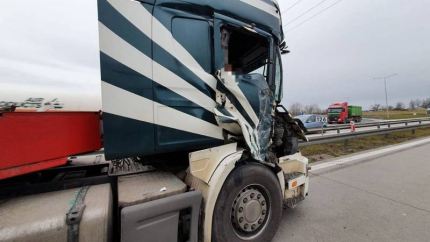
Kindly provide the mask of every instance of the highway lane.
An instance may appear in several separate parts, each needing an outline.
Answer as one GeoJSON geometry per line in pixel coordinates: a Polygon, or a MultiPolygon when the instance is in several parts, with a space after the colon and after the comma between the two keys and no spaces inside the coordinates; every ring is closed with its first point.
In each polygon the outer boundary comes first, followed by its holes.
{"type": "Polygon", "coordinates": [[[341,167],[337,166],[312,172],[310,183],[310,196],[295,208],[284,210],[282,223],[275,237],[274,242],[289,241],[394,241],[429,241],[430,235],[430,142],[423,145],[396,152],[377,158],[369,158],[363,161],[354,161],[341,167]]]}

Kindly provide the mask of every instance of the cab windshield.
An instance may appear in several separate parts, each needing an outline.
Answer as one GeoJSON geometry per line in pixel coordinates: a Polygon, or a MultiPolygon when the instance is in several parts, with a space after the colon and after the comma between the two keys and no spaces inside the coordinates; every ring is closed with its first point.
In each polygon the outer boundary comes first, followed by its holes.
{"type": "Polygon", "coordinates": [[[328,111],[330,113],[341,113],[343,110],[343,108],[329,108],[328,111]]]}

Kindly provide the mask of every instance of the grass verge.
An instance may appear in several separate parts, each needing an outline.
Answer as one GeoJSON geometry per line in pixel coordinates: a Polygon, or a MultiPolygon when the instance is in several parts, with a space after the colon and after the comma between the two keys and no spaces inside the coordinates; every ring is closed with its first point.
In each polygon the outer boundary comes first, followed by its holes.
{"type": "MultiPolygon", "coordinates": [[[[389,119],[400,119],[417,118],[428,117],[427,112],[425,109],[417,109],[415,110],[407,110],[401,111],[393,110],[389,111],[389,119]]],[[[370,111],[366,112],[363,112],[363,117],[366,118],[383,119],[387,119],[386,115],[386,111],[370,111]]]]}
{"type": "Polygon", "coordinates": [[[430,136],[430,128],[422,128],[420,129],[416,129],[414,134],[411,130],[405,131],[399,131],[384,135],[377,135],[360,138],[352,139],[350,140],[331,143],[314,145],[307,146],[300,149],[301,153],[305,156],[309,158],[310,162],[313,162],[329,158],[337,157],[380,147],[399,143],[423,137],[430,136]]]}

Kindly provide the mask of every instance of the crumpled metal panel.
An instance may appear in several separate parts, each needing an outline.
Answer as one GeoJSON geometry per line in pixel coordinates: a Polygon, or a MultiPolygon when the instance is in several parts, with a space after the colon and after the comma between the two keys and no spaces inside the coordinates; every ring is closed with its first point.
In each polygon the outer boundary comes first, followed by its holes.
{"type": "Polygon", "coordinates": [[[260,161],[267,161],[271,139],[271,131],[273,120],[273,116],[274,98],[270,89],[266,81],[262,75],[253,74],[234,76],[232,72],[220,71],[218,77],[220,81],[217,87],[217,105],[215,109],[215,113],[218,124],[230,134],[237,135],[242,134],[253,158],[260,161]],[[258,97],[258,100],[248,100],[248,97],[258,97]],[[249,79],[248,85],[243,85],[247,79],[249,79]]]}
{"type": "Polygon", "coordinates": [[[305,128],[300,120],[293,118],[286,109],[282,105],[278,105],[275,112],[274,127],[271,147],[271,151],[278,157],[294,154],[294,153],[298,152],[298,140],[300,139],[308,142],[304,132],[305,128]]]}

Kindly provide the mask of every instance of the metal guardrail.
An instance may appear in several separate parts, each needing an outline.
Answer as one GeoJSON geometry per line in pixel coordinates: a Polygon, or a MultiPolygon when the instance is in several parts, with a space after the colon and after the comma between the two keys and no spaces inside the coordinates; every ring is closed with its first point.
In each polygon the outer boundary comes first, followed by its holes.
{"type": "MultiPolygon", "coordinates": [[[[411,123],[417,123],[421,124],[423,122],[430,121],[430,118],[425,117],[427,118],[421,118],[403,119],[384,121],[377,122],[361,123],[356,123],[355,126],[356,128],[367,127],[378,127],[378,129],[382,126],[387,126],[389,129],[391,125],[400,124],[405,124],[405,127],[406,126],[411,123]]],[[[342,124],[340,125],[333,126],[318,128],[308,129],[308,133],[312,133],[330,131],[337,130],[337,133],[340,133],[340,130],[346,129],[350,129],[350,125],[348,124],[342,124]]]]}
{"type": "MultiPolygon", "coordinates": [[[[348,133],[343,133],[331,135],[324,136],[320,136],[309,138],[309,142],[300,142],[299,145],[300,147],[318,144],[330,143],[332,142],[343,141],[360,137],[370,136],[375,135],[393,133],[391,132],[399,131],[412,130],[413,132],[417,129],[430,127],[430,123],[421,124],[416,125],[407,125],[399,127],[394,127],[379,129],[352,132],[348,133]]],[[[430,121],[429,119],[424,121],[430,121]]]]}

